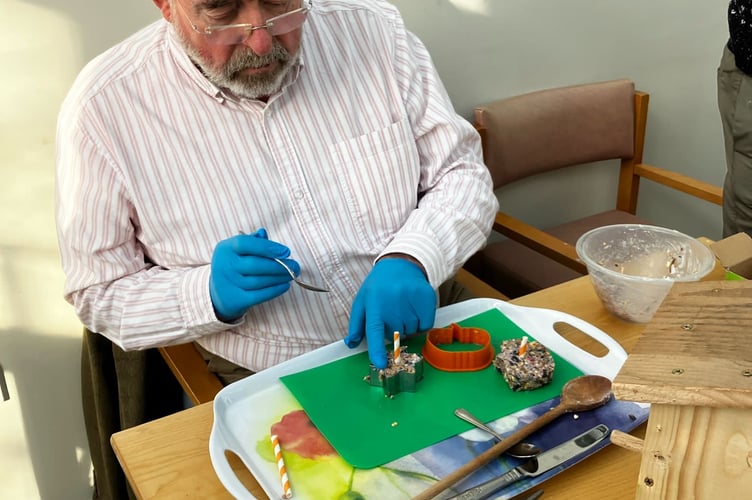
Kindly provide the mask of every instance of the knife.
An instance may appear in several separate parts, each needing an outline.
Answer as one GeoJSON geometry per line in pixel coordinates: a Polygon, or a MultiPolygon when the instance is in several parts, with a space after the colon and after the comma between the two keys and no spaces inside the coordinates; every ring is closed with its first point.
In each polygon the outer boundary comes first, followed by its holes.
{"type": "Polygon", "coordinates": [[[506,486],[526,477],[533,477],[538,476],[559,465],[575,457],[594,446],[609,435],[609,429],[606,425],[600,424],[587,431],[555,447],[543,452],[519,466],[512,469],[500,476],[478,485],[452,497],[447,500],[483,500],[493,493],[506,486]]]}

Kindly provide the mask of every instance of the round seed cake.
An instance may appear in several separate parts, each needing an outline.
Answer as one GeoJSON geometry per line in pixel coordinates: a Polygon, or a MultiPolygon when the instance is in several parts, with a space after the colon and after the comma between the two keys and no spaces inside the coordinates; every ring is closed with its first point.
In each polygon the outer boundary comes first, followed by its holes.
{"type": "Polygon", "coordinates": [[[553,377],[555,363],[551,355],[544,345],[536,341],[528,342],[521,355],[519,350],[524,339],[511,339],[502,342],[500,351],[495,358],[493,363],[496,368],[503,376],[510,388],[515,391],[522,391],[535,389],[550,383],[553,377]]]}

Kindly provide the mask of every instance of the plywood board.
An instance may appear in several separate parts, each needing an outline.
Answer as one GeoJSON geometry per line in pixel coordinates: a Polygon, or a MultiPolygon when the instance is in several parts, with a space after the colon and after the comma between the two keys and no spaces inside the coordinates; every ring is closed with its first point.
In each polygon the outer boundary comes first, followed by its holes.
{"type": "Polygon", "coordinates": [[[634,347],[614,381],[613,390],[617,398],[632,401],[698,406],[752,408],[752,281],[711,281],[707,282],[676,283],[634,347]]]}

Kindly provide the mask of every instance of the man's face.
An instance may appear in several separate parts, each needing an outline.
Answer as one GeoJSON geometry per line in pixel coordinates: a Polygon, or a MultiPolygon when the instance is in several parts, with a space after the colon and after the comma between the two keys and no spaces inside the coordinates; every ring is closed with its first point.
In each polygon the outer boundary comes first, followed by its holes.
{"type": "MultiPolygon", "coordinates": [[[[265,98],[279,90],[282,81],[298,57],[302,28],[273,37],[264,29],[254,30],[245,41],[231,45],[218,45],[211,42],[208,37],[192,29],[191,22],[201,30],[208,26],[242,23],[263,25],[270,16],[268,3],[280,3],[261,0],[154,0],[163,12],[163,16],[172,23],[188,55],[210,81],[219,87],[227,89],[237,95],[248,98],[265,98]]],[[[293,7],[298,6],[300,0],[292,0],[293,7]]]]}

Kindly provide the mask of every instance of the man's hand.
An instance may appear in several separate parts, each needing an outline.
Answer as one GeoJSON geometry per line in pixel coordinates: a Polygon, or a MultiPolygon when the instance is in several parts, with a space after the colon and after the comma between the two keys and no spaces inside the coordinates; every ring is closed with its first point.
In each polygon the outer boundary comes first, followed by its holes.
{"type": "Polygon", "coordinates": [[[225,322],[233,322],[242,317],[250,307],[274,298],[286,292],[290,287],[291,276],[274,258],[283,259],[296,275],[300,273],[300,265],[295,261],[287,258],[290,254],[290,249],[279,243],[268,240],[266,230],[262,228],[250,235],[241,234],[219,242],[213,252],[209,285],[211,299],[218,319],[225,322]]]}
{"type": "Polygon", "coordinates": [[[370,361],[377,369],[384,369],[387,365],[385,338],[391,341],[394,331],[407,335],[427,330],[433,327],[437,301],[436,294],[419,265],[403,258],[382,258],[374,266],[362,285],[356,296],[352,307],[348,335],[343,341],[351,348],[357,347],[365,336],[367,340],[370,361]]]}

